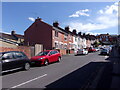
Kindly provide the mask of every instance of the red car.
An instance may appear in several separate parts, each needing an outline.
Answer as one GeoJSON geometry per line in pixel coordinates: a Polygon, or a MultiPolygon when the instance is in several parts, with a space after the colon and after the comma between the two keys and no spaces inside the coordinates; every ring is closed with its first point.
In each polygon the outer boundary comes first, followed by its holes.
{"type": "Polygon", "coordinates": [[[91,47],[88,49],[88,52],[95,52],[97,50],[91,47]]]}
{"type": "Polygon", "coordinates": [[[44,65],[48,65],[49,63],[56,62],[56,61],[60,62],[61,58],[61,54],[56,50],[45,50],[47,51],[43,51],[39,53],[35,56],[30,59],[32,64],[44,65]]]}

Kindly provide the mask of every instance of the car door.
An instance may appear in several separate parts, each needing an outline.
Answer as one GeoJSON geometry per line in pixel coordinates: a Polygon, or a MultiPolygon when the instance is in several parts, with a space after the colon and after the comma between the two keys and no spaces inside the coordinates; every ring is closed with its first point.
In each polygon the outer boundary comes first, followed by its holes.
{"type": "Polygon", "coordinates": [[[58,51],[53,51],[55,52],[54,56],[55,54],[54,58],[55,56],[55,61],[58,61],[58,59],[60,55],[58,51]]]}
{"type": "Polygon", "coordinates": [[[25,64],[27,57],[21,52],[15,52],[14,55],[16,62],[16,68],[20,68],[21,67],[25,64]]]}
{"type": "Polygon", "coordinates": [[[55,55],[54,51],[51,51],[49,57],[49,62],[54,62],[55,60],[55,55]]]}
{"type": "Polygon", "coordinates": [[[4,55],[2,57],[2,62],[1,60],[2,64],[2,71],[10,70],[15,68],[15,60],[13,56],[13,52],[7,52],[9,53],[4,53],[4,55]]]}

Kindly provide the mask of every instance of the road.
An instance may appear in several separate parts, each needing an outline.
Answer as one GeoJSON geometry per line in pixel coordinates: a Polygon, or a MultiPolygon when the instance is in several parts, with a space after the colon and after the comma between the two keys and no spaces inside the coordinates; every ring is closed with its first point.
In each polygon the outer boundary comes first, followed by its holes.
{"type": "Polygon", "coordinates": [[[107,61],[108,60],[104,60],[109,56],[102,56],[98,55],[99,53],[100,52],[96,52],[94,53],[90,53],[87,55],[82,55],[78,56],[70,55],[63,56],[61,62],[57,63],[53,63],[47,66],[36,67],[32,67],[29,71],[18,71],[10,73],[8,73],[2,76],[2,88],[81,88],[86,87],[89,83],[93,82],[95,78],[97,75],[97,73],[101,68],[107,61]]]}

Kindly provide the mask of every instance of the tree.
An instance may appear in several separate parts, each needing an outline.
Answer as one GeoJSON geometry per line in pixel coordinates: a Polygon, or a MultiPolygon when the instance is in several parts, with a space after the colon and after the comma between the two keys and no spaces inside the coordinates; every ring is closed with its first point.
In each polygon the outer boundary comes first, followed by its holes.
{"type": "Polygon", "coordinates": [[[96,41],[92,44],[94,47],[98,47],[101,43],[97,41],[96,41]]]}

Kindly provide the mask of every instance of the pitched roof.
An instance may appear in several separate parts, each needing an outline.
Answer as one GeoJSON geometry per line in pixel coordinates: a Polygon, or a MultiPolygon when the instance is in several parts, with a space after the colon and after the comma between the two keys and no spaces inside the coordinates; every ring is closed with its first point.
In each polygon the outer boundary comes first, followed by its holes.
{"type": "Polygon", "coordinates": [[[1,33],[0,34],[0,38],[6,38],[8,39],[17,40],[9,34],[1,33]]]}
{"type": "Polygon", "coordinates": [[[13,35],[2,33],[0,33],[0,37],[3,38],[12,39],[13,40],[17,40],[19,38],[24,39],[24,35],[17,34],[13,35]]]}

